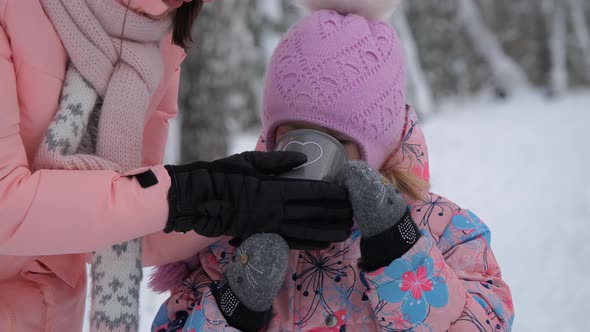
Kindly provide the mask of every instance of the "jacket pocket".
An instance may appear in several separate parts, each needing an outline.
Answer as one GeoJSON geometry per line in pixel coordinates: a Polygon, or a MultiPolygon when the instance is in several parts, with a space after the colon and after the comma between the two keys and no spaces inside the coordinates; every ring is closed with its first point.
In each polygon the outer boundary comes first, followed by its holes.
{"type": "Polygon", "coordinates": [[[0,327],[2,327],[1,331],[14,332],[16,323],[16,317],[15,313],[8,303],[0,297],[0,327]]]}

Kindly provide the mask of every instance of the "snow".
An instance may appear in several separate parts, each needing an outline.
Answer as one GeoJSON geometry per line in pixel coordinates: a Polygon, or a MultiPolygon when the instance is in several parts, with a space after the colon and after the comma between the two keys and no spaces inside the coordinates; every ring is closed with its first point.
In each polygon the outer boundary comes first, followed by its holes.
{"type": "Polygon", "coordinates": [[[590,232],[590,181],[586,170],[590,160],[588,152],[590,113],[590,93],[578,91],[554,102],[530,94],[512,102],[485,105],[473,104],[446,105],[446,114],[425,124],[425,130],[429,144],[434,191],[448,197],[464,207],[471,209],[490,225],[492,232],[492,247],[501,266],[505,277],[512,289],[516,313],[514,331],[585,331],[588,305],[585,301],[590,297],[590,285],[587,281],[587,275],[590,271],[590,241],[586,240],[590,232]]]}
{"type": "MultiPolygon", "coordinates": [[[[590,297],[590,285],[586,279],[590,269],[590,243],[587,239],[590,232],[590,182],[585,168],[590,162],[587,145],[590,141],[590,134],[587,129],[590,118],[590,91],[567,93],[553,102],[533,93],[520,95],[518,99],[505,102],[490,102],[486,99],[448,102],[442,105],[440,113],[432,117],[424,126],[430,151],[433,191],[448,197],[463,207],[471,209],[490,225],[492,232],[492,247],[503,271],[504,277],[512,289],[516,311],[513,331],[585,331],[588,305],[585,301],[590,297]]],[[[149,273],[146,269],[141,301],[142,314],[140,331],[148,331],[156,311],[167,296],[150,293],[144,285],[149,273]]],[[[257,134],[239,135],[235,140],[232,153],[253,148],[257,134]]]]}

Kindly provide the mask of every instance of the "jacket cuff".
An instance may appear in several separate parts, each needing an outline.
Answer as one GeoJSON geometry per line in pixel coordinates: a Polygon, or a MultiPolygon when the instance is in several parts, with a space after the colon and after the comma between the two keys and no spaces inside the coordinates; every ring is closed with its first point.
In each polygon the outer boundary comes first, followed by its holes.
{"type": "Polygon", "coordinates": [[[365,271],[372,272],[388,265],[395,260],[400,258],[412,248],[420,238],[421,234],[417,226],[411,217],[409,209],[397,224],[381,233],[369,238],[361,238],[360,244],[362,260],[362,267],[365,271]]]}
{"type": "Polygon", "coordinates": [[[254,311],[248,308],[242,303],[231,289],[227,278],[224,274],[220,280],[212,284],[211,289],[213,295],[224,317],[230,326],[231,326],[245,332],[256,332],[268,325],[273,316],[273,311],[272,306],[269,310],[262,312],[254,311]]]}
{"type": "Polygon", "coordinates": [[[174,231],[175,227],[176,214],[177,208],[176,203],[177,205],[177,180],[172,166],[166,165],[165,168],[167,172],[171,182],[167,197],[168,205],[168,215],[165,228],[164,229],[164,233],[168,234],[174,231]]]}

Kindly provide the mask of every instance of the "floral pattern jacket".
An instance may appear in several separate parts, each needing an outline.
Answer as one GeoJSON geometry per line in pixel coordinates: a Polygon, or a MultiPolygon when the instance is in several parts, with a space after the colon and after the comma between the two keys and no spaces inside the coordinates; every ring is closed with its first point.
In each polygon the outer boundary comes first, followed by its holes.
{"type": "MultiPolygon", "coordinates": [[[[369,273],[360,268],[360,232],[356,229],[348,240],[323,251],[291,251],[289,270],[282,289],[273,306],[275,315],[266,331],[510,331],[514,315],[510,289],[502,278],[500,268],[491,250],[491,234],[489,228],[473,213],[460,207],[443,197],[432,193],[426,193],[422,199],[409,205],[412,217],[422,232],[422,236],[416,245],[402,257],[382,268],[369,273]]],[[[181,285],[172,290],[172,295],[162,306],[153,323],[152,331],[237,331],[227,324],[210,291],[212,281],[219,280],[232,255],[233,248],[225,238],[197,255],[199,265],[181,285]]],[[[399,163],[429,181],[427,153],[423,135],[414,112],[409,107],[403,144],[388,162],[399,163]]]]}

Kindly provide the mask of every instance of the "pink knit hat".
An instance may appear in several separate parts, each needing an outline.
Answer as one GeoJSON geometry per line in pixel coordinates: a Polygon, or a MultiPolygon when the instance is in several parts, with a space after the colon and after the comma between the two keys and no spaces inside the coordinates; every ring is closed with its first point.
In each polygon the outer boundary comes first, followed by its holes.
{"type": "Polygon", "coordinates": [[[405,118],[405,71],[401,45],[391,26],[383,22],[372,22],[358,15],[342,15],[334,11],[322,10],[310,14],[290,30],[280,42],[272,57],[265,86],[263,105],[263,130],[268,151],[274,150],[276,128],[282,124],[293,121],[302,121],[334,130],[359,144],[362,158],[375,168],[381,167],[388,155],[400,145],[405,118]]]}

